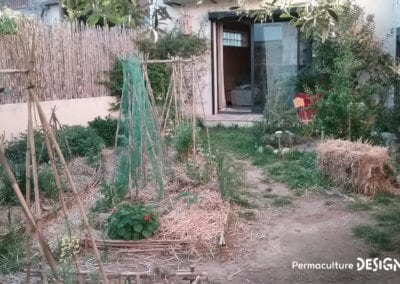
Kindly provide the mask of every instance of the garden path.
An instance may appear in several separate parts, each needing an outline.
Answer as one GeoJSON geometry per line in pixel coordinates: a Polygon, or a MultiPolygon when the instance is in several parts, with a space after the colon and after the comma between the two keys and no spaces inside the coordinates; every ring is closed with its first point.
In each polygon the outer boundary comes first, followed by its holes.
{"type": "Polygon", "coordinates": [[[294,196],[290,190],[283,184],[268,181],[262,171],[247,161],[241,161],[246,174],[246,189],[253,203],[257,206],[254,220],[246,221],[244,225],[238,228],[234,224],[228,238],[228,244],[218,258],[195,267],[208,270],[212,283],[382,283],[399,283],[398,273],[382,271],[374,272],[359,272],[355,270],[300,270],[291,268],[293,260],[302,263],[330,263],[334,261],[341,263],[351,263],[355,266],[357,257],[368,258],[372,248],[352,235],[352,228],[361,223],[369,222],[368,213],[362,212],[353,212],[348,209],[351,198],[338,193],[320,193],[308,192],[300,197],[294,196]],[[276,199],[283,200],[290,200],[286,202],[275,202],[275,204],[287,206],[278,207],[270,206],[276,199]]]}

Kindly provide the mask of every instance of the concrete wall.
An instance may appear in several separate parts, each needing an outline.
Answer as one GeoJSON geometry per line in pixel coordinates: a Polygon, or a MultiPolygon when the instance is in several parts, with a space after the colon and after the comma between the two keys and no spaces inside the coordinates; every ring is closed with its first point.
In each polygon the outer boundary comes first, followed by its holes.
{"type": "MultiPolygon", "coordinates": [[[[104,117],[110,114],[115,117],[119,116],[114,112],[110,113],[110,104],[116,101],[114,97],[106,96],[104,97],[88,98],[65,100],[58,100],[42,102],[41,105],[49,120],[51,113],[51,109],[56,107],[56,114],[61,124],[68,125],[87,125],[87,122],[93,120],[96,116],[104,117]]],[[[27,107],[26,103],[21,103],[17,104],[10,104],[0,105],[0,135],[5,133],[6,139],[10,139],[14,136],[18,136],[22,132],[26,131],[27,127],[27,107]]],[[[34,125],[40,126],[39,118],[36,112],[36,119],[34,119],[34,125]]]]}

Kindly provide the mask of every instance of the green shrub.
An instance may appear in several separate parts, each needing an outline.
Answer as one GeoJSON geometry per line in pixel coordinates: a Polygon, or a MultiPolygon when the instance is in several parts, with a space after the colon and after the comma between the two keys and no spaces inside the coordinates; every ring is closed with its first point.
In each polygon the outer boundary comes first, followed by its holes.
{"type": "Polygon", "coordinates": [[[103,139],[99,136],[93,128],[74,125],[76,126],[65,126],[63,130],[58,132],[60,147],[64,154],[67,159],[71,158],[75,156],[79,156],[83,157],[93,155],[98,155],[104,145],[103,139]]]}
{"type": "Polygon", "coordinates": [[[101,198],[97,200],[95,205],[91,210],[94,212],[107,212],[111,209],[117,204],[122,201],[124,195],[126,194],[127,190],[124,188],[120,190],[117,190],[116,186],[112,184],[104,183],[101,188],[101,194],[102,194],[101,198]]]}
{"type": "Polygon", "coordinates": [[[192,126],[193,125],[188,122],[184,122],[186,123],[181,123],[177,128],[172,142],[173,146],[173,148],[177,151],[180,156],[183,156],[187,154],[190,148],[193,144],[193,130],[192,126]]]}
{"type": "Polygon", "coordinates": [[[106,147],[113,147],[115,143],[115,138],[117,127],[118,122],[116,119],[112,118],[108,115],[105,119],[99,118],[101,117],[97,117],[92,121],[88,122],[89,126],[95,129],[96,133],[102,138],[104,142],[106,147]]]}
{"type": "Polygon", "coordinates": [[[53,174],[51,167],[49,164],[43,164],[39,166],[38,173],[38,184],[40,192],[41,193],[43,194],[48,198],[55,200],[58,198],[58,192],[53,174]]]}
{"type": "Polygon", "coordinates": [[[18,19],[14,16],[12,14],[10,10],[2,8],[2,1],[0,1],[0,36],[14,34],[16,34],[18,30],[18,19]]]}
{"type": "Polygon", "coordinates": [[[186,35],[179,32],[173,31],[166,34],[158,40],[155,44],[148,41],[140,41],[138,42],[140,50],[144,52],[149,54],[150,59],[167,59],[171,56],[173,57],[177,56],[187,58],[193,55],[198,56],[205,53],[207,49],[207,39],[196,34],[186,35]]]}
{"type": "Polygon", "coordinates": [[[141,204],[124,204],[118,208],[115,212],[113,212],[107,220],[107,232],[108,236],[112,239],[137,240],[144,239],[150,237],[158,229],[159,225],[156,214],[154,212],[151,208],[141,204]]]}
{"type": "Polygon", "coordinates": [[[168,90],[170,79],[171,73],[171,69],[168,64],[149,64],[147,67],[148,75],[150,82],[155,98],[158,103],[163,103],[165,98],[165,96],[168,90]]]}

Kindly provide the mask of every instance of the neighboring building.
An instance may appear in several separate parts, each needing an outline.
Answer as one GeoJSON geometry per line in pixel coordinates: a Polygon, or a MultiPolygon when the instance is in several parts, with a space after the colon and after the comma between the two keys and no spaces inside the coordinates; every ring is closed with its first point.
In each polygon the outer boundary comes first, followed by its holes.
{"type": "Polygon", "coordinates": [[[62,19],[62,15],[61,6],[58,0],[3,0],[4,4],[9,8],[20,12],[34,15],[40,18],[47,23],[52,24],[58,22],[62,19]]]}
{"type": "MultiPolygon", "coordinates": [[[[204,57],[205,75],[202,84],[202,94],[203,100],[197,100],[198,109],[201,110],[201,101],[203,101],[205,111],[207,116],[234,112],[245,113],[259,113],[264,110],[265,98],[266,93],[286,93],[290,95],[294,90],[294,80],[300,67],[304,64],[308,54],[307,45],[303,43],[297,29],[277,17],[275,21],[270,23],[257,23],[252,19],[242,17],[239,22],[239,16],[229,9],[241,0],[232,1],[226,0],[164,0],[170,14],[175,20],[168,28],[181,28],[181,22],[185,23],[184,30],[190,30],[194,33],[204,35],[209,41],[209,54],[204,57]]],[[[355,2],[364,7],[367,14],[375,13],[376,31],[377,37],[384,41],[384,48],[395,57],[396,51],[396,43],[400,38],[397,34],[397,29],[400,25],[400,13],[399,0],[356,0],[355,2]]],[[[256,9],[261,1],[255,1],[249,0],[248,9],[256,9]]]]}

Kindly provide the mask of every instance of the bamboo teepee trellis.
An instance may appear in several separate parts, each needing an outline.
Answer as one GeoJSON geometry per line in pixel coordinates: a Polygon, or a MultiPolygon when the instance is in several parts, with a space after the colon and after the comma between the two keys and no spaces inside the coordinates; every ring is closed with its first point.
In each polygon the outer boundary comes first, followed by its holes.
{"type": "MultiPolygon", "coordinates": [[[[26,219],[29,233],[36,233],[39,245],[40,252],[50,267],[56,281],[60,281],[57,266],[43,233],[41,226],[41,211],[38,182],[38,171],[35,144],[34,141],[32,112],[36,110],[39,116],[43,132],[44,141],[49,155],[52,171],[58,192],[63,214],[68,225],[67,211],[63,194],[59,172],[56,162],[56,156],[64,169],[70,187],[77,202],[84,225],[92,242],[94,251],[104,283],[108,283],[107,277],[87,216],[71,174],[53,131],[49,124],[39,101],[34,84],[35,80],[35,34],[33,33],[31,48],[23,47],[24,56],[29,60],[29,68],[18,70],[0,70],[0,74],[26,74],[28,85],[27,105],[28,109],[28,128],[26,164],[27,174],[26,190],[27,194],[26,199],[23,195],[2,149],[0,147],[0,163],[4,169],[8,178],[21,206],[26,219]],[[30,206],[30,181],[31,177],[33,178],[35,202],[35,210],[33,215],[30,206]]],[[[27,257],[31,256],[30,243],[28,240],[27,245],[27,257]]],[[[29,264],[28,266],[27,282],[30,282],[29,264]]],[[[30,259],[28,259],[28,264],[30,263],[30,259]]]]}

